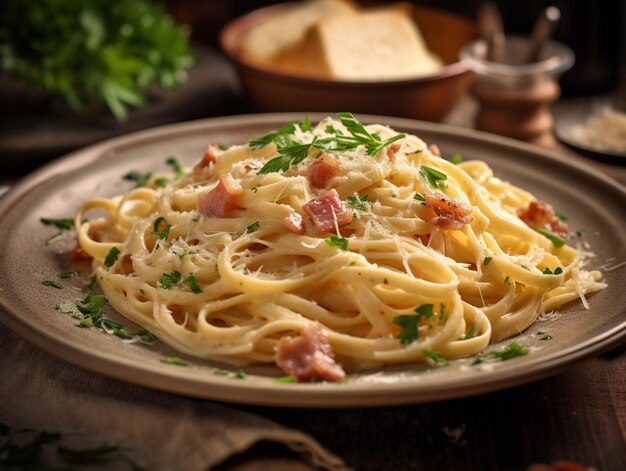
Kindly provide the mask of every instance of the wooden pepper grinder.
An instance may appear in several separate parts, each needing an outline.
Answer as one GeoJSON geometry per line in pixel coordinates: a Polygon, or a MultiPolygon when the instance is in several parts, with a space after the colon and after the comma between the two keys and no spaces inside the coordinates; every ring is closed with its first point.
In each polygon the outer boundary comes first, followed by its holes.
{"type": "Polygon", "coordinates": [[[504,37],[499,12],[493,3],[485,3],[479,12],[479,18],[483,39],[470,44],[461,53],[461,59],[468,64],[477,77],[470,92],[478,99],[480,107],[475,123],[477,129],[510,137],[546,147],[553,147],[556,141],[553,133],[554,121],[549,107],[561,96],[558,79],[563,72],[571,67],[575,56],[567,46],[548,40],[560,16],[559,10],[554,7],[547,7],[539,18],[530,37],[504,37]]]}
{"type": "Polygon", "coordinates": [[[554,122],[550,108],[551,104],[560,97],[560,87],[555,79],[546,77],[528,84],[508,87],[486,80],[477,80],[470,91],[479,100],[480,108],[475,118],[475,125],[477,129],[521,140],[545,147],[554,147],[555,139],[553,134],[554,122]]]}

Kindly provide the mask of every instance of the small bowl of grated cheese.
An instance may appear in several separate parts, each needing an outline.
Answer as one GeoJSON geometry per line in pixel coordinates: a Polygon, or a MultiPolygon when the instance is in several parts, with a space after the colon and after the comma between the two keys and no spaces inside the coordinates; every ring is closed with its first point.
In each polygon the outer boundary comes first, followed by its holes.
{"type": "Polygon", "coordinates": [[[592,99],[589,98],[565,101],[557,106],[554,111],[556,119],[555,133],[562,142],[576,150],[586,155],[596,159],[611,163],[626,165],[626,112],[619,108],[608,98],[592,99]]]}

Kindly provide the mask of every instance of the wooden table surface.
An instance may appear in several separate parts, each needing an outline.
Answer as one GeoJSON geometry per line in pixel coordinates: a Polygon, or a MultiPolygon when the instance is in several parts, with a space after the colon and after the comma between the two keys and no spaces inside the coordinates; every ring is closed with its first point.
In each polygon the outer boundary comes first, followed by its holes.
{"type": "MultiPolygon", "coordinates": [[[[532,463],[547,463],[557,460],[568,460],[603,471],[626,471],[626,348],[622,345],[603,355],[580,363],[555,376],[503,391],[466,398],[423,404],[365,409],[289,409],[243,406],[232,406],[264,416],[279,423],[308,433],[354,468],[361,470],[414,470],[523,471],[532,463]]],[[[286,450],[260,446],[250,453],[224,464],[220,470],[238,470],[259,469],[258,463],[269,463],[265,469],[272,469],[272,458],[288,456],[286,450]]],[[[572,159],[584,162],[626,184],[626,168],[597,163],[565,150],[572,159]]],[[[20,178],[20,174],[0,176],[0,190],[20,178]]]]}

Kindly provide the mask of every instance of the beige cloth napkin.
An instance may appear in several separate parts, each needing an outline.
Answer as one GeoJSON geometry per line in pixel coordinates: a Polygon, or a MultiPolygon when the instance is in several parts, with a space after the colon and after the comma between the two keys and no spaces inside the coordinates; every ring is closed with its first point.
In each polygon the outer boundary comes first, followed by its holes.
{"type": "MultiPolygon", "coordinates": [[[[238,454],[244,453],[254,445],[272,442],[282,444],[299,454],[301,461],[281,464],[279,460],[255,464],[252,460],[237,468],[248,471],[259,469],[310,469],[347,470],[346,465],[309,436],[299,431],[287,429],[266,419],[216,403],[181,397],[120,382],[73,366],[60,361],[25,342],[0,324],[0,421],[14,430],[24,428],[61,433],[60,445],[70,448],[94,448],[104,443],[121,447],[129,458],[146,470],[208,470],[238,454]]],[[[130,470],[127,462],[108,463],[106,469],[130,470]]]]}

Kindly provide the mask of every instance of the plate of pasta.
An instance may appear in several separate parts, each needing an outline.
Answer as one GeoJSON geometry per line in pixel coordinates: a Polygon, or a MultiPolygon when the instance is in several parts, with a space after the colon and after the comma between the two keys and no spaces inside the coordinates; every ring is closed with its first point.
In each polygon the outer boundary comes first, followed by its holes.
{"type": "Polygon", "coordinates": [[[0,290],[1,320],[23,337],[66,361],[130,382],[185,395],[243,403],[302,407],[383,405],[446,399],[504,388],[541,378],[624,339],[626,330],[624,189],[604,176],[550,152],[502,138],[442,125],[376,116],[319,113],[308,116],[273,114],[220,118],[156,128],[100,143],[53,162],[21,181],[0,203],[0,238],[5,244],[0,260],[0,290]]]}

